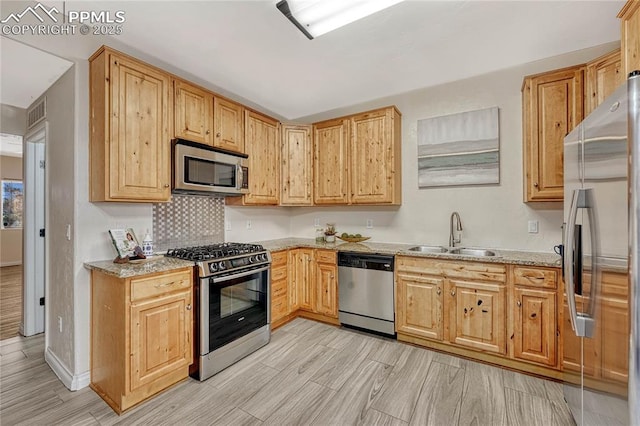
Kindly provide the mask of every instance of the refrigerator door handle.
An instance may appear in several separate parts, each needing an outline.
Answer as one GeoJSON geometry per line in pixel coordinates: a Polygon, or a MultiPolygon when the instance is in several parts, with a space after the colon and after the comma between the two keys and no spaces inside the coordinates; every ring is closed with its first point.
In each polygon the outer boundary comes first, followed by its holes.
{"type": "Polygon", "coordinates": [[[565,274],[566,294],[572,329],[577,333],[577,313],[575,297],[574,272],[573,266],[575,253],[575,227],[577,216],[577,200],[579,195],[580,189],[575,189],[572,195],[566,230],[566,239],[564,243],[564,266],[565,274]]]}
{"type": "Polygon", "coordinates": [[[573,193],[569,212],[566,236],[564,264],[566,280],[566,292],[572,328],[578,337],[592,337],[594,328],[593,325],[593,318],[594,312],[597,280],[598,281],[596,256],[597,252],[597,232],[595,218],[595,209],[593,201],[592,189],[575,189],[573,193]],[[589,309],[584,313],[577,313],[575,295],[575,283],[574,264],[576,255],[582,257],[582,253],[575,253],[575,233],[578,207],[588,209],[591,239],[593,272],[589,300],[589,309]]]}

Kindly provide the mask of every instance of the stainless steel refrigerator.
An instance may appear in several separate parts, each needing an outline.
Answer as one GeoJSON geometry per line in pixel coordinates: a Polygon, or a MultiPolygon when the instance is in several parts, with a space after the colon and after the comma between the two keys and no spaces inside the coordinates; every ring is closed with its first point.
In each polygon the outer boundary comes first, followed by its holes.
{"type": "Polygon", "coordinates": [[[639,251],[640,229],[638,222],[640,209],[640,72],[636,71],[609,97],[566,137],[564,143],[564,179],[565,187],[563,242],[564,249],[563,272],[565,284],[563,342],[564,393],[577,425],[629,424],[640,425],[640,326],[638,274],[640,269],[639,251]]]}

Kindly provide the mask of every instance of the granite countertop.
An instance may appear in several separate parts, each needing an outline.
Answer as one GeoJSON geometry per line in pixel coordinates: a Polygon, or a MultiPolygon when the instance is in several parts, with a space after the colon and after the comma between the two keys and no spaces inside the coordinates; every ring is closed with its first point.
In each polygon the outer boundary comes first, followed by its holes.
{"type": "Polygon", "coordinates": [[[407,250],[417,244],[385,243],[379,243],[367,241],[360,243],[337,242],[333,243],[316,243],[314,239],[306,238],[284,238],[272,240],[259,241],[267,250],[274,251],[295,248],[317,248],[341,251],[352,251],[356,252],[401,255],[449,260],[477,261],[487,263],[497,263],[547,267],[561,267],[561,257],[554,253],[494,249],[490,249],[496,253],[496,256],[481,257],[441,253],[422,253],[407,250]]]}
{"type": "Polygon", "coordinates": [[[175,270],[187,267],[194,267],[194,262],[180,259],[167,257],[161,255],[157,255],[147,259],[139,263],[125,263],[119,264],[115,263],[111,260],[85,262],[84,265],[87,269],[99,271],[106,274],[115,276],[119,278],[129,278],[144,275],[175,270]]]}

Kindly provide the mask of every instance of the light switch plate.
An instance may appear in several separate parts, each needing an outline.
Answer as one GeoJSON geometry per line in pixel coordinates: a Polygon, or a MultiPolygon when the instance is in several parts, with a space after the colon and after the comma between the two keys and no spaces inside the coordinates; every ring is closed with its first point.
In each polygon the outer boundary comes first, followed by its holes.
{"type": "Polygon", "coordinates": [[[252,224],[251,220],[247,220],[246,223],[246,228],[247,230],[251,230],[252,228],[252,224]]]}
{"type": "Polygon", "coordinates": [[[531,233],[538,233],[538,226],[539,222],[534,220],[530,220],[529,222],[528,220],[528,232],[531,233]]]}
{"type": "Polygon", "coordinates": [[[366,228],[368,229],[372,229],[373,227],[373,220],[369,219],[367,219],[366,222],[366,228]]]}

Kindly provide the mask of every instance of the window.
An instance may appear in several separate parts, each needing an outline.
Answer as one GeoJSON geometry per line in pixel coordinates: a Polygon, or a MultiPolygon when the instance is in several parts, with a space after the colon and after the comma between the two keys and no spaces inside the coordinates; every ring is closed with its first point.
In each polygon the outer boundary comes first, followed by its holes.
{"type": "Polygon", "coordinates": [[[23,182],[18,180],[1,180],[2,188],[1,187],[2,196],[2,229],[17,228],[22,228],[23,224],[23,182]]]}

